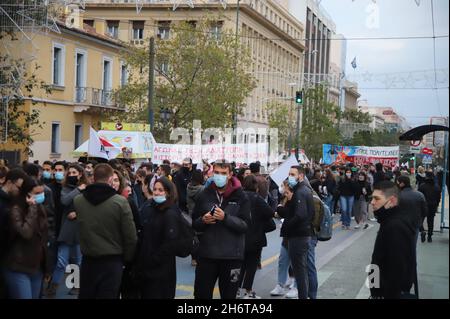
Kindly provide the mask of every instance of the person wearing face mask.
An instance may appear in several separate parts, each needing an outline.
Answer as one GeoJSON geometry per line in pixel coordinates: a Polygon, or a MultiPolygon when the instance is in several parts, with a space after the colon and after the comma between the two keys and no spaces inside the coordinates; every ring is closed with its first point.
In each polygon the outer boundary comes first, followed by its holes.
{"type": "Polygon", "coordinates": [[[155,182],[153,190],[153,199],[150,205],[146,206],[146,215],[151,216],[143,224],[141,244],[137,253],[136,272],[139,282],[142,299],[174,299],[176,291],[176,242],[178,238],[180,212],[176,204],[177,198],[176,187],[167,177],[162,177],[155,182]]]}
{"type": "Polygon", "coordinates": [[[341,216],[342,228],[349,230],[350,228],[352,209],[353,211],[354,200],[357,193],[357,186],[356,182],[352,179],[352,172],[350,168],[345,171],[345,176],[338,184],[338,188],[340,196],[339,201],[340,199],[341,216]]]}
{"type": "Polygon", "coordinates": [[[132,262],[134,256],[137,240],[136,230],[130,206],[127,199],[117,193],[111,185],[113,184],[114,172],[111,166],[107,164],[98,164],[94,169],[94,183],[87,186],[84,192],[73,199],[79,225],[80,247],[83,255],[80,274],[80,288],[79,299],[117,299],[119,295],[124,263],[132,262]]]}
{"type": "Polygon", "coordinates": [[[365,224],[364,225],[363,229],[367,229],[369,225],[368,225],[367,221],[368,215],[368,208],[369,198],[372,193],[370,184],[367,180],[367,175],[361,171],[358,176],[358,180],[357,185],[355,198],[354,209],[355,221],[357,224],[354,229],[359,229],[361,224],[365,224]]]}
{"type": "MultiPolygon", "coordinates": [[[[48,256],[47,260],[49,264],[47,269],[51,270],[49,274],[45,274],[45,279],[47,283],[55,267],[56,263],[57,249],[56,235],[55,214],[55,208],[54,204],[53,193],[50,187],[45,184],[45,179],[39,177],[40,171],[38,165],[29,163],[24,166],[24,170],[29,176],[37,181],[42,181],[44,185],[44,195],[45,199],[43,203],[44,209],[45,207],[48,223],[48,256]]],[[[42,172],[45,173],[45,170],[42,172]]]]}
{"type": "Polygon", "coordinates": [[[218,160],[213,165],[214,174],[212,183],[199,194],[194,209],[192,218],[194,230],[201,233],[197,264],[195,275],[194,294],[195,299],[212,299],[215,284],[218,278],[220,294],[222,299],[235,299],[239,284],[240,271],[244,257],[245,245],[245,236],[250,216],[250,203],[242,188],[238,179],[232,175],[232,168],[230,163],[225,160],[218,160]]]}
{"type": "Polygon", "coordinates": [[[53,164],[52,168],[53,178],[54,178],[49,186],[52,191],[53,195],[55,210],[55,236],[58,237],[59,235],[62,220],[63,212],[63,206],[61,202],[61,193],[63,185],[63,181],[65,176],[66,170],[66,162],[58,161],[53,164]]]}
{"type": "Polygon", "coordinates": [[[53,175],[52,172],[52,163],[49,161],[44,161],[42,165],[42,181],[43,181],[45,185],[49,186],[52,182],[53,175]]]}
{"type": "Polygon", "coordinates": [[[380,226],[375,242],[371,263],[372,267],[378,267],[379,281],[379,285],[370,289],[371,298],[378,299],[404,299],[412,297],[410,292],[413,285],[414,284],[416,298],[418,298],[417,291],[417,279],[415,250],[416,226],[399,205],[399,191],[396,185],[390,181],[382,181],[375,185],[372,200],[372,204],[374,208],[374,213],[380,226]]]}
{"type": "MultiPolygon", "coordinates": [[[[63,207],[63,214],[61,227],[57,240],[58,244],[58,248],[56,266],[52,276],[51,282],[46,292],[46,296],[50,298],[55,297],[59,285],[63,278],[66,268],[69,263],[69,258],[73,256],[74,264],[80,266],[82,257],[79,242],[79,227],[77,219],[77,215],[74,208],[73,203],[74,198],[82,192],[87,187],[87,182],[83,167],[78,164],[70,164],[67,170],[61,193],[61,203],[63,207]]],[[[78,294],[78,288],[72,288],[68,294],[74,295],[78,294]]]]}
{"type": "Polygon", "coordinates": [[[180,171],[175,175],[174,179],[174,183],[176,186],[178,194],[178,204],[180,208],[183,212],[188,212],[187,203],[187,187],[192,178],[192,174],[193,170],[192,165],[192,158],[185,158],[182,163],[182,167],[180,171]]]}
{"type": "Polygon", "coordinates": [[[45,199],[43,184],[29,177],[24,179],[18,196],[14,198],[9,216],[10,238],[8,241],[8,249],[3,263],[4,269],[3,273],[7,287],[8,297],[12,299],[39,299],[41,294],[41,289],[43,280],[43,276],[47,271],[46,267],[47,249],[47,219],[45,209],[42,204],[45,199]]]}
{"type": "Polygon", "coordinates": [[[277,213],[281,216],[285,218],[281,230],[281,236],[287,238],[288,242],[288,251],[297,285],[299,299],[307,299],[309,291],[308,266],[308,253],[310,240],[313,233],[312,224],[315,210],[313,197],[311,187],[306,183],[305,170],[299,166],[294,166],[290,168],[288,180],[289,185],[293,190],[294,195],[291,200],[288,208],[283,216],[283,211],[277,213]]]}

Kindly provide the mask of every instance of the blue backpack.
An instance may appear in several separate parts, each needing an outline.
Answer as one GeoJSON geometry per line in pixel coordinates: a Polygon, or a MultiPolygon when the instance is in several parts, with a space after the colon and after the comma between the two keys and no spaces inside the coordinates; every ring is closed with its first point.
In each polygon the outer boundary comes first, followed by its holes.
{"type": "Polygon", "coordinates": [[[326,241],[330,240],[332,236],[333,222],[331,212],[328,206],[324,204],[322,205],[323,211],[323,216],[321,221],[319,233],[318,231],[317,235],[317,239],[320,241],[326,241]]]}

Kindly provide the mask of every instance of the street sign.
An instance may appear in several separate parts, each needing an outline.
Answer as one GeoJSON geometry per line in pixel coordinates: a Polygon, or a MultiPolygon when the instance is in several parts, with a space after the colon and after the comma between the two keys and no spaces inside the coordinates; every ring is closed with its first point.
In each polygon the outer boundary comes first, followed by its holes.
{"type": "Polygon", "coordinates": [[[410,145],[416,147],[420,146],[421,142],[422,141],[415,141],[411,140],[410,143],[410,145]]]}
{"type": "Polygon", "coordinates": [[[421,150],[421,149],[422,148],[418,147],[411,146],[409,150],[410,153],[416,154],[420,154],[421,150]]]}
{"type": "Polygon", "coordinates": [[[422,158],[422,163],[425,164],[432,164],[432,155],[424,155],[423,160],[422,158]]]}
{"type": "Polygon", "coordinates": [[[433,155],[433,150],[429,148],[423,148],[422,150],[422,154],[429,155],[433,155]]]}

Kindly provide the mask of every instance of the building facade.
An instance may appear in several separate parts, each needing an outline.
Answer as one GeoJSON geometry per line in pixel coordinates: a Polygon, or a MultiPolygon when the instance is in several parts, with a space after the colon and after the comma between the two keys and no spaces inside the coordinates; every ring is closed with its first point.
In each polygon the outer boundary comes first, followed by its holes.
{"type": "Polygon", "coordinates": [[[384,120],[384,129],[388,131],[393,131],[402,132],[408,130],[408,125],[404,117],[396,113],[392,107],[383,107],[365,106],[360,107],[360,111],[364,113],[368,113],[373,116],[376,116],[384,120]]]}
{"type": "MultiPolygon", "coordinates": [[[[290,103],[295,90],[300,87],[300,80],[301,62],[303,58],[304,44],[301,40],[304,36],[304,27],[285,7],[287,1],[255,0],[241,0],[239,8],[239,30],[241,34],[241,41],[250,50],[252,62],[248,69],[254,76],[257,82],[257,86],[245,102],[242,115],[238,117],[238,127],[244,129],[268,129],[268,114],[267,105],[273,102],[290,103]]],[[[182,21],[198,21],[204,19],[205,11],[220,13],[221,20],[217,25],[217,32],[227,29],[235,31],[237,14],[237,0],[228,1],[225,10],[219,1],[193,1],[193,9],[183,2],[173,11],[174,1],[144,1],[139,13],[134,3],[122,0],[87,0],[84,15],[84,22],[92,25],[98,33],[108,33],[125,42],[140,45],[151,36],[158,36],[164,38],[170,37],[171,26],[182,21]]]]}
{"type": "Polygon", "coordinates": [[[20,157],[15,159],[15,163],[25,160],[33,161],[38,159],[40,163],[46,160],[74,160],[71,152],[89,138],[89,127],[99,128],[100,122],[109,120],[104,110],[113,110],[124,111],[123,107],[119,106],[112,93],[126,78],[126,70],[120,58],[120,53],[123,47],[118,41],[97,33],[91,29],[82,29],[78,21],[71,19],[70,23],[56,22],[60,32],[37,32],[32,35],[32,41],[27,41],[18,34],[19,38],[17,47],[12,46],[11,54],[19,59],[26,54],[32,54],[32,62],[28,63],[28,74],[32,73],[32,65],[36,64],[40,67],[35,73],[37,79],[41,80],[51,88],[51,94],[38,91],[32,93],[32,98],[25,97],[24,109],[29,112],[35,109],[40,112],[39,121],[42,127],[34,126],[30,128],[30,132],[33,136],[34,142],[31,148],[33,155],[29,156],[23,153],[23,146],[9,143],[0,144],[0,150],[5,158],[8,152],[20,153],[20,157]]]}

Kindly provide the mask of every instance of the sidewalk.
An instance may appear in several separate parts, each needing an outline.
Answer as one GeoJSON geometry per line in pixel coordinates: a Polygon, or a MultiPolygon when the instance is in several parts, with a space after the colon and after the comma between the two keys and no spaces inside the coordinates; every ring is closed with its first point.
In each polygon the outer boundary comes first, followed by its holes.
{"type": "MultiPolygon", "coordinates": [[[[417,252],[419,295],[420,299],[449,299],[449,230],[445,228],[441,234],[440,229],[441,215],[439,206],[438,213],[435,217],[435,229],[432,243],[421,243],[420,238],[417,248],[417,252]]],[[[445,225],[449,227],[449,205],[448,196],[446,196],[445,205],[445,225]]]]}

